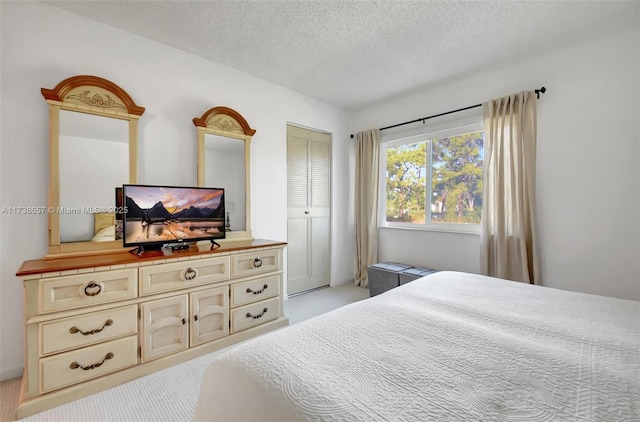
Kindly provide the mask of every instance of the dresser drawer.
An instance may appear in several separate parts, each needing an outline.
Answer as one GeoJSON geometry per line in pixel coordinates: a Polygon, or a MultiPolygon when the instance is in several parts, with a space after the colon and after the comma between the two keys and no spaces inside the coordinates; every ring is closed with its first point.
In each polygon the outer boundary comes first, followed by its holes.
{"type": "Polygon", "coordinates": [[[137,335],[120,339],[49,357],[40,359],[40,390],[41,394],[117,371],[137,364],[137,335]]]}
{"type": "Polygon", "coordinates": [[[278,318],[280,306],[279,297],[274,298],[238,308],[231,311],[231,329],[232,333],[238,332],[261,324],[278,318]]]}
{"type": "Polygon", "coordinates": [[[140,268],[140,289],[141,295],[147,295],[215,282],[228,280],[230,276],[229,265],[229,256],[224,256],[199,260],[193,260],[174,263],[162,264],[140,268]]]}
{"type": "Polygon", "coordinates": [[[137,304],[124,307],[117,308],[43,323],[39,325],[41,344],[40,355],[47,355],[125,336],[137,333],[137,304]]]}
{"type": "Polygon", "coordinates": [[[231,290],[231,307],[235,307],[244,305],[273,297],[280,295],[280,281],[281,275],[278,274],[232,285],[231,290]]]}
{"type": "Polygon", "coordinates": [[[100,272],[45,279],[40,282],[39,303],[39,309],[41,313],[45,313],[89,306],[137,297],[137,269],[131,269],[117,270],[105,272],[100,272]]]}
{"type": "Polygon", "coordinates": [[[231,256],[232,277],[236,278],[269,272],[278,271],[282,269],[281,260],[281,249],[275,249],[273,250],[259,251],[231,256]]]}

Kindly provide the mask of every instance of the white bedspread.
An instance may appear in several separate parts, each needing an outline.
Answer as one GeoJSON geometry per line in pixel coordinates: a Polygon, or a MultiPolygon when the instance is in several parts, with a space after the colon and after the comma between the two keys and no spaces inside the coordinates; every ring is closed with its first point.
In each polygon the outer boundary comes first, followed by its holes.
{"type": "Polygon", "coordinates": [[[236,347],[213,362],[206,372],[194,417],[195,421],[283,421],[316,420],[354,421],[640,421],[640,302],[575,293],[457,272],[439,272],[371,298],[258,338],[236,347]]]}

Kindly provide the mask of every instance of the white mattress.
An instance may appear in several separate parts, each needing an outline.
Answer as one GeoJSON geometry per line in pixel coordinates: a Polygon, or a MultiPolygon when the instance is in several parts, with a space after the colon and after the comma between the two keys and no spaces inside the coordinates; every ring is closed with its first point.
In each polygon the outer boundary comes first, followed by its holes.
{"type": "Polygon", "coordinates": [[[212,363],[205,375],[194,417],[195,421],[292,421],[297,420],[376,421],[621,421],[640,420],[640,302],[575,293],[458,272],[438,272],[370,299],[355,303],[318,317],[263,336],[234,348],[212,363]]]}

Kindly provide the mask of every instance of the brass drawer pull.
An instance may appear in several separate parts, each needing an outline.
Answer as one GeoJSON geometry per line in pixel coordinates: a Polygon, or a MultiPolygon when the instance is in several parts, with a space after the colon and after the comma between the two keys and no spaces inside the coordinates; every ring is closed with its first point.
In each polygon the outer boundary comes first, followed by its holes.
{"type": "Polygon", "coordinates": [[[255,315],[250,314],[252,313],[247,312],[246,314],[246,318],[250,318],[257,319],[262,317],[268,310],[269,309],[265,307],[262,312],[262,313],[255,315]]]}
{"type": "Polygon", "coordinates": [[[102,287],[101,285],[97,283],[92,281],[84,288],[84,292],[86,296],[95,296],[101,293],[102,291],[102,287]],[[96,287],[98,291],[95,291],[96,287]],[[94,291],[90,291],[90,290],[94,290],[94,291]]]}
{"type": "Polygon", "coordinates": [[[108,352],[102,361],[85,367],[81,365],[76,362],[72,362],[70,365],[70,369],[75,369],[80,368],[84,370],[91,370],[99,367],[103,365],[106,360],[110,360],[114,357],[114,353],[108,352]]]}
{"type": "Polygon", "coordinates": [[[255,268],[260,268],[262,266],[263,262],[261,258],[256,257],[254,260],[253,264],[255,268]]]}
{"type": "Polygon", "coordinates": [[[105,327],[110,326],[113,324],[113,320],[109,319],[105,321],[105,322],[101,328],[95,329],[85,332],[79,329],[75,326],[71,327],[69,330],[70,334],[80,333],[83,335],[91,335],[99,333],[104,330],[105,327]]]}
{"type": "Polygon", "coordinates": [[[198,274],[198,273],[197,269],[192,269],[190,266],[185,272],[184,276],[185,280],[190,281],[196,278],[198,274]]]}
{"type": "Polygon", "coordinates": [[[266,284],[264,284],[263,288],[259,290],[255,290],[255,291],[250,288],[248,288],[246,289],[246,293],[251,293],[255,295],[260,294],[266,289],[268,288],[268,285],[266,284]]]}

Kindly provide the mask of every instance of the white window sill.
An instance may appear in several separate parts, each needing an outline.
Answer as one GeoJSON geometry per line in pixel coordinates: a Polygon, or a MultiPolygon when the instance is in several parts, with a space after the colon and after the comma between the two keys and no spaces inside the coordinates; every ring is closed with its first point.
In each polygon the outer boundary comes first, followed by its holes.
{"type": "Polygon", "coordinates": [[[379,225],[378,229],[404,230],[417,231],[436,232],[457,234],[480,235],[482,230],[480,225],[465,225],[461,224],[459,228],[454,226],[448,225],[445,227],[421,226],[417,227],[408,225],[404,226],[395,225],[391,226],[387,225],[379,225]]]}

